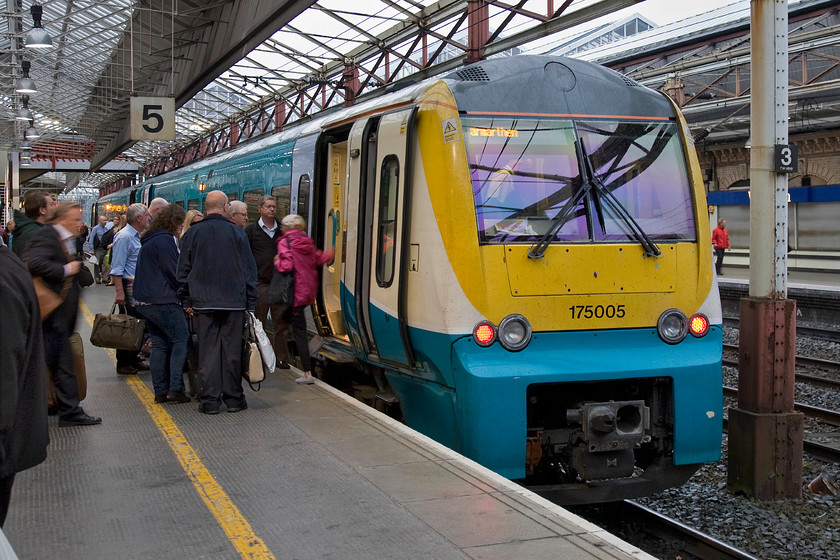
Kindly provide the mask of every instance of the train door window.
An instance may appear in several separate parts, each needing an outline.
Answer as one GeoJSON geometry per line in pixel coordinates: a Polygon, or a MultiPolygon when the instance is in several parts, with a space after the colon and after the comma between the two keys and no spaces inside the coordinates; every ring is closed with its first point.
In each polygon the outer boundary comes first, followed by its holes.
{"type": "Polygon", "coordinates": [[[229,203],[230,202],[238,200],[239,200],[239,196],[237,192],[226,192],[225,194],[227,195],[229,203]]]}
{"type": "Polygon", "coordinates": [[[186,207],[185,206],[183,201],[175,201],[175,204],[179,205],[182,208],[186,207]]]}
{"type": "Polygon", "coordinates": [[[308,174],[305,174],[300,177],[298,188],[297,210],[297,214],[306,218],[308,215],[309,200],[311,187],[310,182],[310,178],[308,174]]]}
{"type": "Polygon", "coordinates": [[[387,155],[383,161],[380,174],[381,178],[381,185],[378,203],[378,247],[376,265],[376,273],[377,283],[382,287],[387,287],[392,283],[394,275],[396,234],[397,202],[399,182],[399,159],[394,155],[387,155]]]}
{"type": "Polygon", "coordinates": [[[199,210],[200,208],[200,200],[197,198],[193,199],[189,199],[187,202],[187,210],[199,210]]]}
{"type": "Polygon", "coordinates": [[[246,203],[248,215],[248,222],[256,222],[259,218],[259,200],[265,193],[263,189],[246,190],[243,194],[243,201],[246,203]]]}
{"type": "Polygon", "coordinates": [[[282,185],[278,186],[272,187],[271,194],[275,199],[277,204],[276,217],[279,220],[291,213],[291,185],[282,185]]]}

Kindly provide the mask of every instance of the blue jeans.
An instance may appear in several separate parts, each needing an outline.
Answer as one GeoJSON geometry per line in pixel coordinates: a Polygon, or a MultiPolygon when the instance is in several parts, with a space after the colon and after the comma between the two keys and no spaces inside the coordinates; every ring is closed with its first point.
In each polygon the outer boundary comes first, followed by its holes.
{"type": "Polygon", "coordinates": [[[155,395],[165,395],[169,392],[184,391],[183,372],[184,364],[187,358],[189,334],[185,313],[179,304],[164,304],[160,305],[139,305],[134,308],[146,321],[152,341],[152,347],[150,359],[150,368],[155,395]]]}

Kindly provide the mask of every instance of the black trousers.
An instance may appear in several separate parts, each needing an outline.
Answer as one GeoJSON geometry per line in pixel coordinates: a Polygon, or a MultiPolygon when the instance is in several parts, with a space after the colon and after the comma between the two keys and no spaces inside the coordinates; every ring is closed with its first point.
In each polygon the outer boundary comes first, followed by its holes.
{"type": "Polygon", "coordinates": [[[15,474],[4,477],[0,477],[0,528],[2,528],[5,522],[9,508],[13,484],[15,478],[15,474]]]}
{"type": "Polygon", "coordinates": [[[724,255],[725,249],[719,248],[714,249],[716,257],[716,261],[715,266],[717,274],[720,275],[722,270],[722,266],[724,255]]]}
{"type": "Polygon", "coordinates": [[[291,329],[293,334],[298,355],[300,356],[302,368],[304,372],[311,372],[311,359],[308,346],[308,337],[306,329],[305,309],[309,306],[299,306],[293,308],[291,315],[291,329]]]}
{"type": "Polygon", "coordinates": [[[243,334],[245,326],[245,311],[234,311],[214,310],[194,313],[193,323],[196,330],[198,342],[198,364],[202,385],[199,401],[207,410],[218,410],[223,402],[228,407],[240,407],[245,401],[242,384],[242,354],[243,334]]]}
{"type": "Polygon", "coordinates": [[[260,283],[258,286],[258,299],[255,310],[255,315],[265,326],[270,308],[273,326],[273,348],[277,360],[289,363],[290,359],[287,342],[289,334],[289,325],[282,316],[284,311],[281,308],[269,305],[268,300],[268,296],[269,284],[264,284],[260,283]]]}
{"type": "Polygon", "coordinates": [[[73,416],[84,412],[79,403],[78,385],[74,369],[72,349],[69,338],[72,333],[46,328],[43,330],[44,352],[47,369],[51,372],[53,385],[55,390],[60,416],[73,416]]]}

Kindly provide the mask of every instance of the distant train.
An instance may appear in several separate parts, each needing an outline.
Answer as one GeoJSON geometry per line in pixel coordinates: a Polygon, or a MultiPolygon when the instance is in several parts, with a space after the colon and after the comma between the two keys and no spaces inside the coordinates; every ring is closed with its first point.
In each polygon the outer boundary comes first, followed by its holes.
{"type": "Polygon", "coordinates": [[[316,356],[326,369],[349,360],[377,380],[380,399],[399,402],[406,424],[510,479],[520,480],[561,503],[598,502],[645,494],[685,482],[702,463],[719,460],[722,434],[721,308],[711,261],[709,219],[700,168],[686,123],[669,98],[603,67],[565,58],[520,56],[486,61],[381,96],[171,172],[98,200],[98,211],[112,214],[132,202],[159,196],[188,208],[201,208],[204,193],[217,188],[247,203],[254,221],[258,196],[269,193],[278,200],[278,217],[291,212],[307,217],[310,233],[321,246],[335,250],[335,259],[323,270],[321,290],[310,321],[323,342],[316,356]]]}

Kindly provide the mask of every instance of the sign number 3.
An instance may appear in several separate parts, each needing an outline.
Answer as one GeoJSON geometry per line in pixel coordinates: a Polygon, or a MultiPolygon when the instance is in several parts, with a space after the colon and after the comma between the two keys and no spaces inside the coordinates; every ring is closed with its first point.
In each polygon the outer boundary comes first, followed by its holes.
{"type": "Polygon", "coordinates": [[[798,169],[798,147],[792,143],[788,145],[775,145],[774,150],[774,167],[776,173],[796,173],[798,169]]]}

